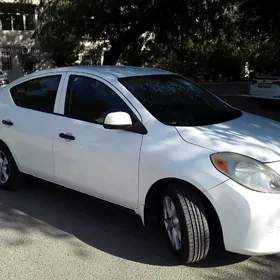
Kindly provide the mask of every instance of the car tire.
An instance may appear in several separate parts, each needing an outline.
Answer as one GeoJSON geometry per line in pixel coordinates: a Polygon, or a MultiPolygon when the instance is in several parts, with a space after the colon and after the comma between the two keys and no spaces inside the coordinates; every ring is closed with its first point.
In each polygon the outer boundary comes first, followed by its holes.
{"type": "Polygon", "coordinates": [[[165,231],[171,245],[173,251],[178,259],[184,264],[188,264],[200,261],[206,258],[209,252],[210,246],[210,230],[202,200],[199,194],[191,189],[190,190],[185,186],[180,185],[169,186],[164,193],[162,201],[163,205],[163,218],[165,231]],[[168,202],[170,207],[168,210],[168,202]]]}
{"type": "Polygon", "coordinates": [[[0,189],[7,190],[14,190],[19,188],[23,183],[23,178],[10,151],[6,145],[2,143],[0,143],[0,189]]]}

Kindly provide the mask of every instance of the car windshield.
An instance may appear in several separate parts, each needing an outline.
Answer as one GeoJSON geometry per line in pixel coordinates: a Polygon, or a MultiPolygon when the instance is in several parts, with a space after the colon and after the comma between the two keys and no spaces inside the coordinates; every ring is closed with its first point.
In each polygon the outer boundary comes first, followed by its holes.
{"type": "Polygon", "coordinates": [[[0,75],[4,75],[4,74],[0,69],[0,75]]]}
{"type": "Polygon", "coordinates": [[[151,114],[161,122],[167,125],[180,126],[198,126],[214,124],[232,120],[241,116],[242,115],[241,111],[233,108],[223,102],[214,95],[205,89],[182,77],[177,75],[150,75],[148,76],[140,76],[121,78],[119,80],[143,105],[151,114]]]}

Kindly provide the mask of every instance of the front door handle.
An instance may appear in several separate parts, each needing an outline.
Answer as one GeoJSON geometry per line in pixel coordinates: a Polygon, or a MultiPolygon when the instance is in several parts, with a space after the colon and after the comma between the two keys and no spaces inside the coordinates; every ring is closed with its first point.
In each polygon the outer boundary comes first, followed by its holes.
{"type": "Polygon", "coordinates": [[[59,136],[60,137],[64,139],[71,140],[75,140],[75,137],[73,135],[66,133],[67,134],[63,133],[60,133],[59,136]]]}
{"type": "Polygon", "coordinates": [[[13,122],[9,120],[2,120],[2,123],[5,125],[9,126],[13,126],[13,122]]]}

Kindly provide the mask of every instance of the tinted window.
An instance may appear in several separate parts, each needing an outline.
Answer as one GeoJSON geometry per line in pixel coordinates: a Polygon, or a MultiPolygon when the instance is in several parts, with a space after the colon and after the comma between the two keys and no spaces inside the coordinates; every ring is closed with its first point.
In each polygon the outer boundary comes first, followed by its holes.
{"type": "Polygon", "coordinates": [[[111,112],[120,111],[130,113],[130,109],[113,90],[111,90],[108,86],[101,82],[92,78],[81,76],[71,75],[69,79],[65,108],[65,114],[66,116],[80,120],[101,124],[103,124],[106,115],[111,112]]]}
{"type": "Polygon", "coordinates": [[[40,111],[48,113],[52,113],[54,109],[55,100],[61,77],[61,75],[54,75],[56,76],[51,76],[34,79],[20,84],[10,89],[11,94],[14,101],[17,106],[40,111]]]}
{"type": "Polygon", "coordinates": [[[207,125],[227,121],[239,117],[242,113],[221,101],[214,95],[203,88],[195,84],[188,80],[176,75],[151,75],[147,76],[133,77],[118,79],[143,105],[150,113],[160,121],[168,125],[185,126],[190,126],[207,125]]]}

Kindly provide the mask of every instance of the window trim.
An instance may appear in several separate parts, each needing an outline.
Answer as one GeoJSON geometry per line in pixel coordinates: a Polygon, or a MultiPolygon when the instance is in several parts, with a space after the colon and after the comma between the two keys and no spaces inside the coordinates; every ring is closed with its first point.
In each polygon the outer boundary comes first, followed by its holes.
{"type": "Polygon", "coordinates": [[[55,72],[46,74],[35,75],[31,77],[28,77],[21,79],[15,83],[9,85],[9,93],[12,104],[18,108],[34,111],[47,114],[56,114],[56,112],[58,109],[61,97],[61,92],[65,79],[65,73],[63,72],[55,72]],[[15,87],[16,87],[27,82],[34,80],[48,77],[53,76],[57,76],[60,75],[61,77],[60,82],[58,87],[53,110],[52,112],[46,112],[29,108],[18,106],[15,102],[12,96],[11,90],[15,87]]]}
{"type": "MultiPolygon", "coordinates": [[[[146,135],[148,132],[141,120],[142,120],[141,116],[134,106],[131,103],[114,85],[110,83],[106,80],[99,76],[92,74],[91,74],[84,72],[68,71],[65,76],[60,100],[59,105],[58,112],[55,114],[69,119],[78,120],[76,119],[65,115],[66,96],[69,80],[71,75],[73,75],[91,78],[99,81],[103,83],[111,89],[126,105],[130,110],[132,115],[131,116],[134,121],[135,119],[135,121],[134,125],[130,128],[126,129],[122,129],[124,130],[140,134],[146,135]]],[[[83,120],[79,120],[79,121],[92,124],[95,125],[99,125],[103,126],[102,124],[93,122],[88,122],[83,120]]]]}

